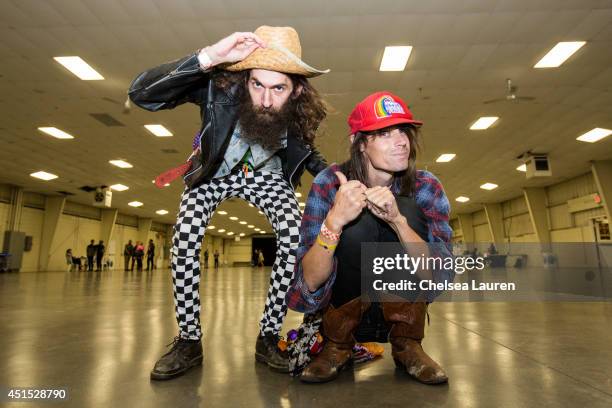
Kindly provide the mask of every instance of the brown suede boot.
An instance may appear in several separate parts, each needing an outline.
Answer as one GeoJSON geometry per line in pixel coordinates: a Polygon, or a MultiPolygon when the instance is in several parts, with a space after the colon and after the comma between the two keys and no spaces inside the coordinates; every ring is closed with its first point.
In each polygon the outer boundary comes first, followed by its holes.
{"type": "Polygon", "coordinates": [[[382,306],[385,320],[392,325],[389,335],[389,340],[392,345],[392,356],[397,366],[406,370],[409,375],[421,382],[427,384],[438,384],[447,382],[448,378],[443,369],[422,350],[421,342],[424,337],[424,330],[427,305],[423,302],[383,302],[382,306]]]}
{"type": "Polygon", "coordinates": [[[355,298],[336,309],[330,304],[323,316],[322,327],[322,333],[325,339],[324,348],[306,367],[303,371],[300,377],[300,381],[311,383],[318,383],[330,381],[336,378],[341,370],[352,362],[352,349],[355,343],[353,335],[361,320],[362,314],[369,306],[369,302],[362,302],[360,298],[355,298]]]}

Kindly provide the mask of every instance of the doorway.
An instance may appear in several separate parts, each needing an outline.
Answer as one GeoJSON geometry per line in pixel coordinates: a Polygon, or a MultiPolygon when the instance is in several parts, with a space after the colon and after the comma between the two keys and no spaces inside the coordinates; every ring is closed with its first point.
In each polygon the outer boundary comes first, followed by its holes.
{"type": "Polygon", "coordinates": [[[276,253],[276,238],[272,237],[253,237],[252,242],[251,255],[256,249],[262,250],[264,258],[264,265],[269,266],[273,265],[275,259],[276,253]]]}

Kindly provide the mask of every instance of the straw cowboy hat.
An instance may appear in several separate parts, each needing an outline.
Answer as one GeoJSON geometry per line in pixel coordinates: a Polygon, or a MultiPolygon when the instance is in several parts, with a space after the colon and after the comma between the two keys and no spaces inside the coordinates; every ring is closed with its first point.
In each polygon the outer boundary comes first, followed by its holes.
{"type": "Polygon", "coordinates": [[[254,33],[262,39],[266,44],[266,48],[258,48],[242,61],[223,68],[230,71],[241,71],[251,69],[262,69],[290,74],[298,74],[307,77],[314,77],[328,72],[331,70],[319,70],[310,66],[301,60],[301,47],[298,34],[294,28],[290,27],[280,27],[262,26],[256,29],[254,33]]]}

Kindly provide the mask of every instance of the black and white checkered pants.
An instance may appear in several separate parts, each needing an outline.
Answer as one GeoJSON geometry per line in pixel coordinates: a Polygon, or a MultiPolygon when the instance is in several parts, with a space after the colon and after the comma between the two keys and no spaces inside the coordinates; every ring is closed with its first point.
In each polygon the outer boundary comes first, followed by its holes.
{"type": "Polygon", "coordinates": [[[299,242],[299,230],[301,219],[301,213],[293,189],[281,174],[256,171],[245,174],[241,171],[235,171],[227,176],[209,182],[192,189],[187,188],[183,193],[177,221],[174,231],[172,259],[172,269],[176,315],[181,338],[196,339],[201,338],[199,288],[200,278],[199,252],[206,228],[216,208],[223,200],[233,197],[239,197],[253,204],[263,212],[275,231],[277,242],[276,258],[271,272],[269,289],[260,325],[261,334],[271,332],[276,334],[280,332],[287,309],[285,297],[293,276],[296,252],[299,242]]]}

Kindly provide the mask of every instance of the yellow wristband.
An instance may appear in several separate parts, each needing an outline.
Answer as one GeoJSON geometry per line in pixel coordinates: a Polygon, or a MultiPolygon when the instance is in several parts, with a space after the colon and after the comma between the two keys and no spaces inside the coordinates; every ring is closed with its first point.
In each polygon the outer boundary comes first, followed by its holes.
{"type": "Polygon", "coordinates": [[[325,243],[320,237],[318,234],[316,239],[318,244],[327,250],[334,250],[337,246],[337,244],[334,245],[325,243]]]}

